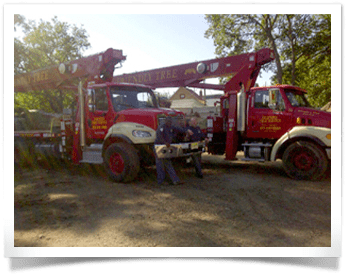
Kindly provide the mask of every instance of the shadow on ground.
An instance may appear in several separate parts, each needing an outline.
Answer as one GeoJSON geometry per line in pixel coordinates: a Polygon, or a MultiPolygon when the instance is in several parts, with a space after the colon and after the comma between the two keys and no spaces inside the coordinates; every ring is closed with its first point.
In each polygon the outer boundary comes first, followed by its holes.
{"type": "Polygon", "coordinates": [[[185,184],[178,186],[165,185],[160,187],[156,185],[156,171],[154,166],[142,168],[136,181],[127,184],[115,183],[109,180],[102,166],[94,165],[73,166],[68,164],[57,163],[53,165],[42,164],[38,166],[17,168],[15,172],[15,222],[14,226],[15,232],[47,232],[42,234],[36,233],[35,238],[15,238],[15,246],[59,246],[54,237],[46,238],[50,231],[54,236],[68,232],[67,238],[72,240],[64,240],[63,246],[154,246],[177,247],[194,246],[215,247],[264,246],[268,247],[291,246],[330,246],[331,223],[330,174],[321,182],[306,182],[289,179],[284,173],[280,162],[269,164],[264,163],[226,162],[220,159],[214,162],[207,158],[203,159],[204,179],[200,180],[194,177],[194,168],[189,165],[175,164],[176,171],[185,184]]]}

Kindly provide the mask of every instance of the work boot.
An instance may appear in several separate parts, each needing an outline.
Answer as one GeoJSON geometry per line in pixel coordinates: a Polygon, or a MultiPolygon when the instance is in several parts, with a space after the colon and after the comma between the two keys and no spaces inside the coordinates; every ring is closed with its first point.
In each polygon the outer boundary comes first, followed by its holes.
{"type": "Polygon", "coordinates": [[[196,174],[196,178],[197,177],[201,179],[203,178],[203,174],[196,174]]]}

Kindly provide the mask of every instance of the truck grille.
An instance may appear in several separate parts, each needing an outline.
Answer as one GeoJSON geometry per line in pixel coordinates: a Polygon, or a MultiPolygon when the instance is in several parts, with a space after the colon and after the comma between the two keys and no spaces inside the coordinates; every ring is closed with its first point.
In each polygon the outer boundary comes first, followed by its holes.
{"type": "Polygon", "coordinates": [[[166,116],[164,115],[158,115],[158,126],[164,123],[165,121],[166,116]]]}
{"type": "MultiPolygon", "coordinates": [[[[180,123],[183,119],[183,116],[179,115],[177,116],[173,116],[172,119],[174,125],[180,125],[180,123]]],[[[158,114],[157,120],[158,118],[158,126],[164,123],[166,118],[167,117],[163,114],[159,115],[158,114]]]]}

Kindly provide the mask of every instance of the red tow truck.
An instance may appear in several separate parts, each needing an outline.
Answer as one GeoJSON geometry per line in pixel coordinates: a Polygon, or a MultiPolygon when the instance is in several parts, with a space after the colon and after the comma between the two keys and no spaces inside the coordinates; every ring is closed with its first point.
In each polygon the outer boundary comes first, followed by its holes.
{"type": "Polygon", "coordinates": [[[155,88],[187,86],[208,89],[223,90],[224,94],[220,99],[220,115],[207,117],[207,134],[209,139],[208,152],[212,154],[225,155],[227,160],[234,160],[238,151],[244,151],[244,161],[271,161],[282,160],[284,169],[288,176],[295,179],[316,180],[320,179],[326,171],[331,159],[331,114],[311,107],[305,97],[306,91],[298,87],[287,85],[278,85],[267,87],[254,87],[262,65],[274,60],[274,52],[270,49],[263,49],[256,52],[174,66],[129,74],[118,75],[113,78],[113,82],[119,83],[121,82],[145,84],[155,88]],[[202,81],[214,77],[231,76],[230,80],[224,85],[207,84],[202,81]]]}
{"type": "MultiPolygon", "coordinates": [[[[117,182],[129,182],[137,176],[141,163],[154,163],[153,146],[157,127],[167,116],[171,116],[175,122],[183,119],[183,113],[173,110],[159,107],[158,101],[150,86],[139,84],[117,83],[112,82],[114,67],[126,59],[121,50],[109,49],[104,52],[62,64],[19,75],[14,76],[14,92],[42,91],[59,90],[63,92],[71,90],[75,92],[77,108],[65,110],[59,119],[60,127],[53,127],[47,130],[40,129],[22,130],[18,129],[14,134],[14,150],[15,162],[43,160],[50,162],[63,159],[77,164],[84,163],[104,164],[107,171],[112,179],[117,182]]],[[[174,152],[175,156],[188,156],[203,150],[204,146],[186,143],[174,152]]]]}

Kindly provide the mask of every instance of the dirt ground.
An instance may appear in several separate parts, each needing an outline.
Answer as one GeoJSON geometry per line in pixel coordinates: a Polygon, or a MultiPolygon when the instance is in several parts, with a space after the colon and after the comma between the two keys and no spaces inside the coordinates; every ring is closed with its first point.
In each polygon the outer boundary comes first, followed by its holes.
{"type": "Polygon", "coordinates": [[[329,170],[324,180],[318,182],[298,181],[288,178],[282,168],[280,161],[272,163],[244,162],[240,160],[232,162],[225,161],[223,156],[214,156],[203,154],[202,159],[204,179],[195,178],[193,167],[185,165],[176,165],[176,171],[185,184],[177,186],[165,185],[157,187],[155,166],[141,170],[137,180],[127,184],[114,183],[108,179],[102,167],[93,165],[73,166],[56,165],[51,167],[43,165],[32,169],[24,168],[15,170],[15,206],[14,243],[16,247],[331,247],[331,182],[329,170]]]}

